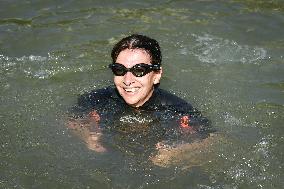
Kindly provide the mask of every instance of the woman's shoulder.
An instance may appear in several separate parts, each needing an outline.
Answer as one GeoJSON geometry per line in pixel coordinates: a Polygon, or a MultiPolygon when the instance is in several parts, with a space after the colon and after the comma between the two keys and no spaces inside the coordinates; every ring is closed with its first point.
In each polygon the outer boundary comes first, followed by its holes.
{"type": "Polygon", "coordinates": [[[160,100],[162,105],[173,106],[186,106],[192,108],[192,105],[188,102],[174,94],[173,94],[166,90],[158,88],[156,92],[157,96],[160,100]]]}
{"type": "Polygon", "coordinates": [[[94,105],[104,101],[109,98],[112,97],[115,92],[115,89],[113,87],[109,86],[109,87],[102,88],[93,90],[89,92],[83,94],[78,97],[78,105],[85,105],[83,106],[90,105],[94,105]]]}
{"type": "Polygon", "coordinates": [[[68,111],[72,118],[73,117],[81,117],[88,114],[91,111],[95,108],[98,109],[101,107],[104,107],[106,103],[108,103],[112,97],[115,93],[115,89],[111,86],[107,87],[98,89],[91,90],[93,91],[86,92],[78,96],[77,103],[68,111]]]}

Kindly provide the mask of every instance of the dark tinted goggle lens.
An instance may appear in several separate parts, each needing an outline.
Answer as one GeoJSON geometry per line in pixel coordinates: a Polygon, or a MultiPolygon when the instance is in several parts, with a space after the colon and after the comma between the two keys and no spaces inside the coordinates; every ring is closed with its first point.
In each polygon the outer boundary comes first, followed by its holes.
{"type": "Polygon", "coordinates": [[[119,64],[111,64],[110,67],[115,75],[120,76],[121,76],[125,75],[127,71],[125,67],[123,65],[119,64]]]}
{"type": "Polygon", "coordinates": [[[147,74],[152,71],[156,71],[160,70],[160,66],[158,65],[150,65],[142,63],[141,64],[137,64],[130,68],[126,68],[124,65],[117,63],[112,63],[114,64],[110,64],[109,66],[112,70],[114,74],[114,75],[118,76],[122,76],[126,74],[129,70],[134,76],[139,77],[141,77],[147,74]]]}

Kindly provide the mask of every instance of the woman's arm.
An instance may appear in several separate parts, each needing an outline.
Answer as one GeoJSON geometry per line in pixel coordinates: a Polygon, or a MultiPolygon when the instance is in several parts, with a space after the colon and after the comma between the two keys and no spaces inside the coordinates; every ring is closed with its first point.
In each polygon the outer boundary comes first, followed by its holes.
{"type": "Polygon", "coordinates": [[[90,112],[86,118],[82,118],[74,119],[76,118],[71,118],[68,120],[67,127],[76,135],[83,140],[88,148],[97,152],[105,152],[107,151],[105,147],[101,144],[101,139],[103,135],[99,126],[100,117],[98,113],[94,110],[95,111],[90,112]]]}

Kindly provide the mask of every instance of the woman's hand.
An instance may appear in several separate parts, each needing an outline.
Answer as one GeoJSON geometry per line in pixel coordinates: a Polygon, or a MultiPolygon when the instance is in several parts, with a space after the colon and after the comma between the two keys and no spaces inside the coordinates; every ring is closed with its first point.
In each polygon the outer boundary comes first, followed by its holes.
{"type": "Polygon", "coordinates": [[[98,123],[99,125],[100,118],[96,111],[92,111],[86,118],[82,119],[70,119],[67,124],[67,127],[72,130],[73,133],[78,136],[85,142],[88,149],[101,153],[106,152],[107,150],[101,143],[101,139],[103,135],[101,129],[100,130],[98,123]]]}

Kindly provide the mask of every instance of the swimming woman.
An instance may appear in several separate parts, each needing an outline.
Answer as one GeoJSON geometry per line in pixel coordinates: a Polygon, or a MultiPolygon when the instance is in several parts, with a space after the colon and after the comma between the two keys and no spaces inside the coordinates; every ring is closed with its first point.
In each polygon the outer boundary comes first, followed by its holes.
{"type": "Polygon", "coordinates": [[[191,104],[159,87],[160,80],[162,76],[162,57],[160,47],[157,41],[148,37],[143,35],[134,34],[120,40],[113,48],[111,54],[112,62],[109,66],[113,73],[114,77],[114,86],[110,86],[105,88],[92,91],[79,97],[78,103],[71,111],[72,115],[68,126],[76,132],[86,143],[89,148],[97,152],[105,152],[112,148],[117,148],[126,152],[147,155],[151,154],[154,150],[183,143],[187,143],[199,138],[205,138],[211,130],[208,119],[202,116],[200,112],[193,108],[191,104]]]}

